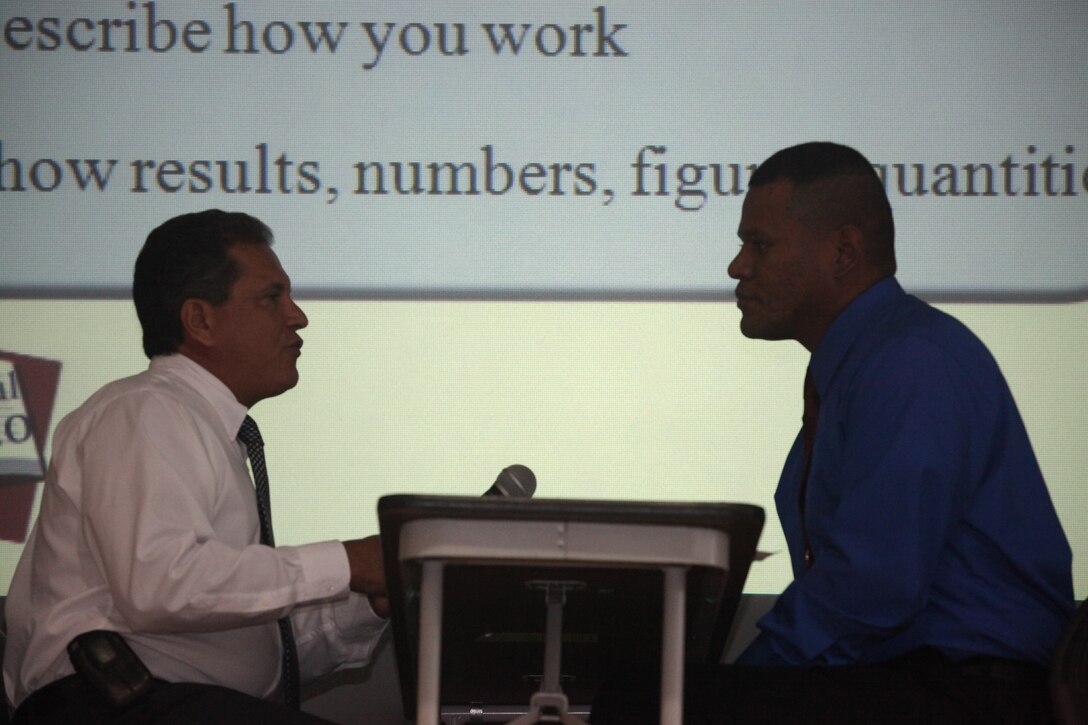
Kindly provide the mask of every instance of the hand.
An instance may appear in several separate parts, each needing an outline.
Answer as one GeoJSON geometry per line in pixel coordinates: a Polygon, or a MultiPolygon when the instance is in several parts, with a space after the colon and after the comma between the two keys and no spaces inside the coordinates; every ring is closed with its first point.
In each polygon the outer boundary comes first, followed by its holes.
{"type": "Polygon", "coordinates": [[[375,535],[367,538],[342,542],[347,554],[350,570],[349,588],[353,591],[367,595],[376,614],[387,618],[389,611],[388,597],[383,565],[381,541],[379,536],[375,535]]]}
{"type": "Polygon", "coordinates": [[[387,597],[374,595],[368,597],[369,603],[373,612],[383,618],[388,619],[390,614],[390,605],[387,597]]]}

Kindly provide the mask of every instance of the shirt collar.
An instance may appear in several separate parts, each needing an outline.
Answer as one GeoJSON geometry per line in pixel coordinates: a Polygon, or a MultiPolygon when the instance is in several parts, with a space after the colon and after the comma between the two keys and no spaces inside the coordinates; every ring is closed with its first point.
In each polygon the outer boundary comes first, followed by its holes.
{"type": "Polygon", "coordinates": [[[883,307],[906,294],[896,279],[891,276],[878,281],[851,301],[832,323],[810,359],[809,367],[819,396],[823,400],[836,370],[857,338],[867,329],[883,307]]]}
{"type": "Polygon", "coordinates": [[[245,406],[238,402],[234,395],[225,384],[209,371],[198,363],[182,354],[163,355],[151,358],[149,369],[154,372],[179,378],[207,400],[218,416],[231,439],[235,439],[248,410],[245,406]]]}

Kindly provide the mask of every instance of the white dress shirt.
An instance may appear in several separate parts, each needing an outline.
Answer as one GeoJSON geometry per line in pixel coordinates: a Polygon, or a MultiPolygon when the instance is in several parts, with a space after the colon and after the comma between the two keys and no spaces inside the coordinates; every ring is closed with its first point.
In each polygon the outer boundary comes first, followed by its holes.
{"type": "Polygon", "coordinates": [[[336,541],[273,548],[260,545],[258,515],[244,447],[235,436],[247,411],[220,380],[182,354],[153,358],[146,372],[106,385],[58,425],[38,518],[13,577],[6,606],[8,634],[3,673],[7,693],[16,705],[34,690],[73,672],[66,650],[69,640],[84,631],[103,629],[120,631],[154,676],[167,680],[219,684],[263,698],[275,693],[282,660],[276,619],[291,614],[303,680],[368,660],[386,622],[373,613],[366,598],[348,591],[349,567],[343,545],[336,541]]]}

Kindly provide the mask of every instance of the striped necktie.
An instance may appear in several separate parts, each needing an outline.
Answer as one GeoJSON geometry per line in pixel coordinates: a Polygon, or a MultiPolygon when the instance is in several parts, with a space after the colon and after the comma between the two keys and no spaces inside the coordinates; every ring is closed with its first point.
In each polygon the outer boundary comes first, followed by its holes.
{"type": "MultiPolygon", "coordinates": [[[[269,482],[263,450],[263,440],[255,421],[247,415],[244,420],[238,433],[238,438],[245,445],[253,473],[260,524],[260,544],[275,547],[271,520],[269,482]]],[[[284,617],[278,621],[283,650],[282,677],[284,700],[288,706],[298,709],[300,701],[300,691],[298,661],[290,617],[284,617]]]]}

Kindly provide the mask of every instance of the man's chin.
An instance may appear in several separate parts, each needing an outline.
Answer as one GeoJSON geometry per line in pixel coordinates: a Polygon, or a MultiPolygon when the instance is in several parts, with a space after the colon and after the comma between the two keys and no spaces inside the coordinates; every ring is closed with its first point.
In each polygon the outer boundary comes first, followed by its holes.
{"type": "Polygon", "coordinates": [[[740,331],[746,338],[773,341],[790,339],[790,336],[774,326],[765,321],[756,320],[746,316],[740,321],[740,331]]]}
{"type": "Polygon", "coordinates": [[[761,326],[757,322],[746,316],[742,318],[740,325],[740,332],[746,337],[752,339],[764,339],[761,329],[761,326]]]}
{"type": "Polygon", "coordinates": [[[267,398],[278,396],[294,388],[298,384],[300,377],[296,370],[291,374],[285,374],[276,386],[274,391],[270,391],[270,395],[264,396],[267,398]]]}

